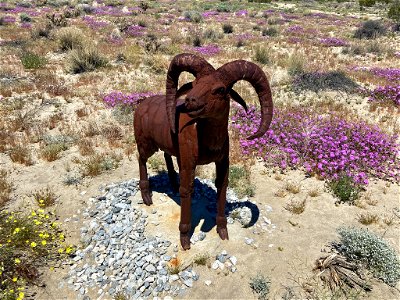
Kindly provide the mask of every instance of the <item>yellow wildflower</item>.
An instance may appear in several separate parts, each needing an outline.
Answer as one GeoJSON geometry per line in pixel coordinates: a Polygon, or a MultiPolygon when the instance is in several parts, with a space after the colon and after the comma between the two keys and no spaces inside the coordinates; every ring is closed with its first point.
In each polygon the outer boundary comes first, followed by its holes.
{"type": "Polygon", "coordinates": [[[13,277],[12,281],[15,282],[17,282],[18,278],[17,277],[13,277]]]}
{"type": "Polygon", "coordinates": [[[24,299],[25,294],[23,293],[25,292],[19,292],[19,294],[16,300],[20,300],[24,299]]]}
{"type": "Polygon", "coordinates": [[[60,248],[59,250],[58,248],[58,253],[60,253],[60,254],[64,252],[64,249],[60,248]]]}
{"type": "Polygon", "coordinates": [[[38,245],[34,242],[31,242],[30,246],[33,248],[37,246],[38,245]]]}
{"type": "Polygon", "coordinates": [[[32,211],[31,215],[34,216],[36,216],[37,215],[35,211],[32,211]]]}
{"type": "Polygon", "coordinates": [[[15,228],[13,234],[17,234],[16,233],[20,232],[20,228],[16,227],[18,228],[15,228]]]}
{"type": "Polygon", "coordinates": [[[44,247],[47,243],[46,240],[42,240],[41,243],[44,247]]]}
{"type": "Polygon", "coordinates": [[[64,234],[60,233],[59,236],[62,241],[65,237],[64,234]]]}
{"type": "Polygon", "coordinates": [[[16,264],[18,264],[22,261],[18,258],[16,258],[15,261],[16,264]]]}
{"type": "Polygon", "coordinates": [[[66,254],[68,254],[72,252],[73,250],[73,248],[69,246],[69,248],[68,246],[65,250],[66,254]]]}
{"type": "MultiPolygon", "coordinates": [[[[38,209],[37,211],[42,214],[44,213],[44,210],[42,209],[38,209]]],[[[43,200],[42,199],[42,201],[43,201],[43,200]]]]}

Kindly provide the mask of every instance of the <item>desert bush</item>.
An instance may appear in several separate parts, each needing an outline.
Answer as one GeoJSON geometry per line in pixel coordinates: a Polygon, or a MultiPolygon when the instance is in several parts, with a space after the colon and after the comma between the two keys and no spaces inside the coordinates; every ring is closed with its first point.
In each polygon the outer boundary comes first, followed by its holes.
{"type": "Polygon", "coordinates": [[[296,91],[307,90],[317,92],[325,90],[331,90],[347,92],[349,93],[358,91],[359,85],[350,78],[344,73],[340,71],[330,71],[328,72],[319,72],[301,73],[296,76],[295,77],[292,84],[292,88],[296,91]]]}
{"type": "Polygon", "coordinates": [[[36,25],[33,29],[31,35],[33,39],[41,38],[49,38],[54,27],[52,26],[50,22],[44,22],[36,25]]]}
{"type": "Polygon", "coordinates": [[[95,46],[87,46],[87,47],[75,49],[70,52],[69,61],[69,71],[74,74],[86,72],[93,71],[99,68],[107,65],[107,59],[101,55],[95,46]]]}
{"type": "Polygon", "coordinates": [[[32,52],[26,52],[21,55],[21,62],[25,69],[35,69],[43,67],[46,63],[46,59],[43,57],[32,52]]]}
{"type": "Polygon", "coordinates": [[[255,187],[251,184],[250,177],[250,170],[248,166],[232,165],[229,168],[229,186],[237,193],[239,197],[250,196],[254,196],[255,192],[255,187]]]}
{"type": "Polygon", "coordinates": [[[93,142],[90,140],[86,138],[83,138],[79,140],[77,144],[78,146],[79,153],[83,156],[91,155],[94,154],[95,150],[94,149],[93,142]]]}
{"type": "Polygon", "coordinates": [[[396,0],[398,1],[394,1],[390,6],[388,12],[388,17],[392,19],[397,22],[400,22],[400,1],[396,0]]]}
{"type": "Polygon", "coordinates": [[[88,176],[93,177],[99,175],[105,171],[115,169],[119,166],[119,163],[122,157],[114,154],[93,154],[85,160],[80,162],[82,167],[82,172],[84,176],[88,176]]]}
{"type": "Polygon", "coordinates": [[[233,26],[230,24],[223,24],[222,27],[224,33],[226,34],[233,33],[233,26]]]}
{"type": "Polygon", "coordinates": [[[204,266],[208,263],[210,258],[210,254],[208,253],[204,253],[202,254],[198,254],[195,256],[193,261],[196,265],[200,265],[204,266]]]}
{"type": "Polygon", "coordinates": [[[254,277],[250,278],[250,283],[249,283],[251,290],[252,288],[253,293],[257,294],[258,299],[263,300],[267,299],[268,294],[270,289],[270,280],[262,274],[258,274],[254,277]]]}
{"type": "Polygon", "coordinates": [[[209,28],[205,30],[203,34],[203,38],[208,39],[215,42],[217,40],[221,38],[221,37],[220,33],[216,32],[213,28],[209,28]]]}
{"type": "Polygon", "coordinates": [[[28,166],[33,164],[31,153],[30,149],[26,146],[22,145],[14,145],[16,146],[12,147],[9,154],[12,161],[27,165],[28,166]]]}
{"type": "Polygon", "coordinates": [[[60,50],[65,51],[82,48],[84,46],[85,38],[81,30],[77,28],[73,27],[66,27],[68,28],[63,28],[59,30],[57,36],[60,50]]]}
{"type": "Polygon", "coordinates": [[[4,169],[0,169],[0,209],[6,203],[10,200],[10,195],[13,189],[13,185],[11,181],[7,178],[8,176],[8,172],[5,170],[4,169]]]}
{"type": "Polygon", "coordinates": [[[359,3],[360,8],[365,7],[371,7],[375,5],[376,4],[376,0],[360,0],[358,1],[359,3]]]}
{"type": "Polygon", "coordinates": [[[359,222],[364,225],[369,225],[375,223],[376,223],[379,221],[379,217],[377,214],[367,213],[363,213],[357,216],[358,223],[359,222]]]}
{"type": "Polygon", "coordinates": [[[22,13],[21,15],[20,13],[20,21],[23,22],[31,22],[32,20],[32,18],[28,15],[26,13],[22,13]]]}
{"type": "Polygon", "coordinates": [[[297,53],[293,53],[288,59],[287,64],[288,74],[292,76],[297,76],[301,74],[305,73],[305,57],[301,54],[297,53]]]}
{"type": "Polygon", "coordinates": [[[385,34],[386,33],[386,29],[384,25],[379,21],[375,20],[368,20],[362,24],[360,28],[359,28],[355,31],[354,36],[356,38],[363,39],[374,39],[385,34]]]}
{"type": "Polygon", "coordinates": [[[259,46],[255,48],[255,51],[253,59],[257,62],[261,64],[268,64],[272,61],[271,60],[269,56],[269,49],[265,47],[259,46]]]}
{"type": "Polygon", "coordinates": [[[296,200],[292,199],[289,203],[286,204],[284,208],[290,212],[294,214],[300,214],[304,212],[306,204],[306,199],[302,200],[296,200]]]}
{"type": "Polygon", "coordinates": [[[63,180],[63,184],[67,185],[68,186],[73,185],[77,185],[81,183],[81,177],[75,174],[71,174],[67,173],[67,174],[63,180]]]}
{"type": "Polygon", "coordinates": [[[63,151],[67,150],[68,148],[68,146],[64,143],[54,143],[52,144],[44,145],[42,149],[41,150],[41,154],[42,158],[50,162],[53,161],[57,160],[59,158],[59,154],[63,151]]]}
{"type": "Polygon", "coordinates": [[[400,279],[400,261],[394,249],[383,239],[374,233],[367,230],[351,227],[343,227],[338,229],[340,240],[339,242],[334,242],[333,245],[336,250],[350,260],[365,265],[372,273],[376,278],[380,279],[387,284],[394,287],[400,279]]]}
{"type": "Polygon", "coordinates": [[[201,47],[203,43],[203,42],[200,36],[198,35],[196,35],[193,37],[192,44],[195,47],[201,47]]]}
{"type": "Polygon", "coordinates": [[[50,187],[47,187],[36,191],[32,193],[32,196],[41,208],[49,207],[50,206],[54,205],[56,200],[58,197],[52,190],[50,187]]]}
{"type": "Polygon", "coordinates": [[[347,175],[344,175],[336,179],[331,180],[327,185],[329,190],[332,192],[334,196],[338,198],[340,202],[350,203],[350,204],[354,203],[354,201],[358,199],[360,195],[361,189],[360,185],[354,182],[353,178],[347,175]]]}
{"type": "Polygon", "coordinates": [[[203,19],[202,15],[197,11],[187,11],[185,12],[184,13],[184,17],[189,21],[195,23],[200,23],[203,19]]]}
{"type": "Polygon", "coordinates": [[[65,236],[58,224],[54,215],[46,212],[42,209],[31,211],[29,215],[16,212],[0,211],[0,298],[9,300],[14,299],[20,300],[24,298],[28,286],[40,283],[41,269],[46,266],[52,268],[62,260],[74,253],[76,247],[65,243],[65,236]]]}
{"type": "Polygon", "coordinates": [[[274,27],[270,27],[268,28],[264,28],[262,31],[262,35],[265,36],[269,36],[274,37],[278,35],[278,30],[274,27]]]}

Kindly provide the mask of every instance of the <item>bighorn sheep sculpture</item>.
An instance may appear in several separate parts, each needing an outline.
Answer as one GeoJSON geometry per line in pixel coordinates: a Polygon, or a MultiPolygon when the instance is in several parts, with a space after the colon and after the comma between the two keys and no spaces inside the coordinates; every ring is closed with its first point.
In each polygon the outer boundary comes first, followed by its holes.
{"type": "Polygon", "coordinates": [[[252,139],[262,136],[268,129],[272,119],[273,107],[270,86],[266,76],[260,67],[253,63],[242,60],[238,60],[225,64],[216,70],[204,58],[191,54],[183,53],[174,57],[170,64],[167,75],[166,88],[166,95],[160,95],[147,98],[138,106],[135,112],[134,119],[135,136],[139,153],[140,187],[142,199],[146,205],[151,205],[152,201],[146,165],[147,159],[160,149],[163,151],[167,167],[169,179],[173,189],[177,191],[179,186],[181,210],[181,215],[179,227],[181,244],[184,250],[190,249],[191,213],[191,200],[196,166],[215,162],[216,166],[217,210],[216,224],[218,234],[222,240],[228,239],[227,222],[225,215],[226,192],[228,183],[229,153],[228,121],[230,105],[230,98],[240,104],[247,110],[246,102],[232,88],[235,83],[240,80],[246,80],[254,87],[258,95],[261,106],[261,123],[256,133],[247,138],[252,139]],[[191,73],[195,76],[195,80],[185,84],[177,91],[179,75],[185,71],[191,73]],[[171,156],[176,156],[179,168],[180,187],[177,182],[177,175],[174,169],[171,156]],[[184,101],[177,99],[186,94],[184,101]]]}

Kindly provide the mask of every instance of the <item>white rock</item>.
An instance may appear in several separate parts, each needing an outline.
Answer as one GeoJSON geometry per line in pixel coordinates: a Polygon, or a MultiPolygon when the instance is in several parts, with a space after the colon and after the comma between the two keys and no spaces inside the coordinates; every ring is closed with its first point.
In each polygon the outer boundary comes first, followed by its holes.
{"type": "Polygon", "coordinates": [[[213,267],[211,268],[215,270],[219,268],[219,263],[221,263],[217,260],[216,260],[212,263],[211,267],[213,267]]]}
{"type": "Polygon", "coordinates": [[[206,280],[204,281],[205,285],[210,286],[212,282],[211,280],[206,280]]]}
{"type": "Polygon", "coordinates": [[[233,265],[236,265],[237,262],[237,258],[235,256],[231,256],[229,259],[233,265]]]}

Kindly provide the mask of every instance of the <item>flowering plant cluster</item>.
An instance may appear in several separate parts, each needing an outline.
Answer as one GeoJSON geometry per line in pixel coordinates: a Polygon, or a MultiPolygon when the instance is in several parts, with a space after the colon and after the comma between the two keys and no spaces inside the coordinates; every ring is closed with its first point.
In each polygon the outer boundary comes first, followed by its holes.
{"type": "Polygon", "coordinates": [[[373,68],[369,70],[371,71],[370,72],[379,77],[384,78],[389,81],[400,81],[400,69],[396,68],[373,68]]]}
{"type": "Polygon", "coordinates": [[[220,52],[220,48],[216,45],[205,45],[207,46],[194,47],[190,49],[198,53],[205,55],[215,55],[219,53],[220,52]]]}
{"type": "Polygon", "coordinates": [[[397,136],[392,136],[385,133],[379,128],[363,122],[352,122],[344,120],[338,114],[322,115],[310,115],[310,110],[304,108],[296,109],[276,109],[270,128],[264,136],[250,141],[244,138],[257,130],[261,114],[255,107],[250,107],[247,115],[243,110],[236,109],[233,115],[232,127],[238,131],[244,155],[252,153],[263,158],[269,163],[282,169],[303,167],[309,174],[317,174],[326,179],[335,179],[344,174],[353,178],[355,182],[368,185],[368,178],[373,177],[384,179],[391,179],[400,180],[400,145],[396,142],[397,136]]]}
{"type": "Polygon", "coordinates": [[[25,296],[25,289],[27,284],[36,282],[40,274],[38,268],[42,266],[51,264],[51,260],[64,258],[72,254],[75,250],[73,246],[65,244],[65,237],[59,227],[59,223],[55,222],[55,218],[53,214],[45,212],[43,209],[33,210],[28,216],[21,213],[4,211],[0,212],[0,298],[5,299],[22,300],[25,296]]]}
{"type": "Polygon", "coordinates": [[[369,99],[369,101],[374,102],[393,102],[395,105],[400,107],[400,85],[396,85],[398,86],[379,86],[372,91],[371,92],[369,99]]]}
{"type": "Polygon", "coordinates": [[[156,93],[150,92],[134,93],[126,94],[119,91],[113,91],[103,96],[103,100],[105,104],[109,107],[114,107],[118,105],[129,105],[135,107],[144,99],[148,97],[156,95],[156,93]]]}
{"type": "Polygon", "coordinates": [[[106,27],[109,23],[105,21],[97,20],[94,18],[89,16],[85,16],[84,15],[83,20],[86,24],[88,26],[92,29],[94,30],[106,27]]]}
{"type": "Polygon", "coordinates": [[[348,44],[347,42],[341,39],[333,37],[330,37],[326,38],[322,38],[319,40],[321,44],[326,45],[324,46],[334,47],[347,46],[348,44]]]}
{"type": "Polygon", "coordinates": [[[143,27],[139,25],[132,25],[128,27],[125,32],[126,32],[127,35],[134,37],[142,36],[144,33],[145,27],[143,27]]]}

